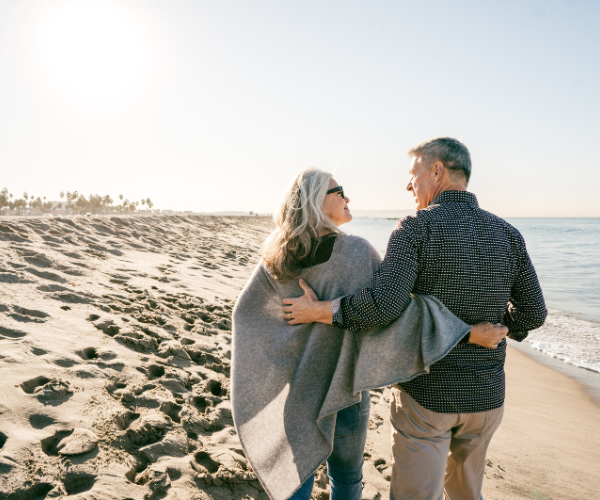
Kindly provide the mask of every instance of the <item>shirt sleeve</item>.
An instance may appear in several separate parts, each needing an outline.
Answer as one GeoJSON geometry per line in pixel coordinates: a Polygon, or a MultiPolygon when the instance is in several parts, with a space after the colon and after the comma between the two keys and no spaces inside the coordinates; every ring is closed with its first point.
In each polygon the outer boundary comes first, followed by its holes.
{"type": "Polygon", "coordinates": [[[389,240],[385,257],[373,277],[370,288],[364,288],[355,294],[337,299],[332,302],[332,319],[335,326],[352,331],[357,331],[369,329],[375,326],[387,324],[399,317],[407,306],[410,300],[410,295],[416,281],[418,272],[418,259],[419,249],[422,239],[418,223],[414,217],[408,217],[399,222],[389,240]]]}
{"type": "Polygon", "coordinates": [[[508,336],[514,340],[521,341],[527,337],[529,331],[541,327],[546,319],[547,311],[542,291],[534,268],[527,251],[524,242],[521,237],[519,268],[515,281],[511,290],[511,295],[503,321],[504,325],[510,330],[508,336]]]}

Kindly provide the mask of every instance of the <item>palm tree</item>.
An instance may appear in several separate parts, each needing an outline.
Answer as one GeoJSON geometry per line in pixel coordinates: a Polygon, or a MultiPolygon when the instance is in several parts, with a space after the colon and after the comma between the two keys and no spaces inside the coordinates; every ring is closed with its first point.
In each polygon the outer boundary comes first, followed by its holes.
{"type": "Polygon", "coordinates": [[[109,206],[112,205],[113,201],[110,197],[109,195],[105,195],[103,199],[104,206],[108,209],[109,206]]]}
{"type": "Polygon", "coordinates": [[[23,198],[26,200],[28,200],[28,196],[27,192],[24,192],[23,194],[23,198]]]}
{"type": "Polygon", "coordinates": [[[122,202],[123,198],[123,195],[121,194],[120,193],[119,198],[122,202]]]}

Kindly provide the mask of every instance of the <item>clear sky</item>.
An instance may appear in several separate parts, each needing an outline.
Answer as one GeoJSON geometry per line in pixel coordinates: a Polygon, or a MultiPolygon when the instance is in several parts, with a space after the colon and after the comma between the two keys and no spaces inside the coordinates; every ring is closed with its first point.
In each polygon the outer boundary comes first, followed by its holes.
{"type": "Polygon", "coordinates": [[[312,165],[332,171],[351,199],[351,209],[412,209],[413,199],[405,190],[409,160],[405,151],[424,139],[447,134],[463,140],[471,151],[474,165],[470,187],[485,208],[503,216],[600,216],[600,29],[600,2],[593,0],[455,0],[451,1],[325,0],[268,1],[254,0],[101,0],[1,0],[0,13],[0,186],[21,197],[22,192],[57,200],[60,190],[153,200],[156,208],[202,211],[231,210],[273,212],[287,183],[301,169],[312,165]]]}

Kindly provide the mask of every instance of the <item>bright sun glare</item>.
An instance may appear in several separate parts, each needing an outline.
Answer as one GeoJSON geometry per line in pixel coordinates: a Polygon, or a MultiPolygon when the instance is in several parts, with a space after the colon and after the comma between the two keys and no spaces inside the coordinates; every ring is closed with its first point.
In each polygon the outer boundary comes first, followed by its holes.
{"type": "Polygon", "coordinates": [[[48,22],[43,38],[43,46],[45,59],[55,77],[71,92],[76,93],[88,103],[100,103],[122,96],[134,90],[141,78],[144,65],[145,48],[138,29],[127,17],[113,7],[97,2],[78,2],[68,6],[48,22]]]}

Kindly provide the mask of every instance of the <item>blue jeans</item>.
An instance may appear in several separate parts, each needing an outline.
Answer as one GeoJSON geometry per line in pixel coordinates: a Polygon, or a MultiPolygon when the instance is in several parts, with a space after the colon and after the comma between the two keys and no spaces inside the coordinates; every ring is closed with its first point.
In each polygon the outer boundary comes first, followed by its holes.
{"type": "MultiPolygon", "coordinates": [[[[362,477],[363,455],[366,441],[370,410],[370,396],[369,391],[363,391],[361,402],[341,410],[337,414],[333,450],[327,461],[327,466],[330,488],[330,500],[362,500],[362,477]]],[[[288,500],[309,500],[313,489],[314,474],[302,484],[302,485],[288,500]]]]}

